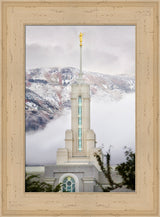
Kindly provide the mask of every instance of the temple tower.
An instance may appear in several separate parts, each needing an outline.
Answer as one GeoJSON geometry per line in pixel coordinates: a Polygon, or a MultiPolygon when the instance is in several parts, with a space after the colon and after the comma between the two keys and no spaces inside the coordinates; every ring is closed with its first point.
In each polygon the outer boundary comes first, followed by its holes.
{"type": "Polygon", "coordinates": [[[65,135],[65,148],[62,148],[58,149],[57,154],[57,160],[56,164],[59,165],[78,164],[82,165],[87,164],[91,164],[95,165],[98,170],[100,168],[99,167],[93,153],[99,150],[96,147],[96,137],[94,131],[90,129],[90,86],[83,81],[82,64],[82,38],[83,34],[81,32],[79,36],[80,38],[80,71],[77,80],[71,87],[71,128],[70,130],[66,130],[65,135]]]}

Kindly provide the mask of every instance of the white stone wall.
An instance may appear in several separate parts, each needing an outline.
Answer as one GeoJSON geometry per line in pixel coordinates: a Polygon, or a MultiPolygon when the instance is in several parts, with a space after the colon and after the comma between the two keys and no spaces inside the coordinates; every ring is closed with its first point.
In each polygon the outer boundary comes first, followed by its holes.
{"type": "Polygon", "coordinates": [[[100,169],[97,162],[95,156],[94,158],[94,153],[98,151],[96,147],[96,137],[94,131],[90,129],[90,87],[88,84],[82,83],[78,83],[80,84],[74,84],[72,85],[71,94],[71,130],[66,130],[65,135],[65,148],[63,149],[58,149],[57,154],[57,164],[59,165],[72,164],[94,164],[99,171],[100,169]],[[82,98],[82,149],[80,152],[78,149],[78,99],[80,95],[82,98]]]}

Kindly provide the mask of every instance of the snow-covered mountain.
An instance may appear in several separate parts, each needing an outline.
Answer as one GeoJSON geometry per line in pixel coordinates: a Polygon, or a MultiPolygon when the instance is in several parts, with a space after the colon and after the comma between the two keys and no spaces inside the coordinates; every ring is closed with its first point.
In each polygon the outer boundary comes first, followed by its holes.
{"type": "MultiPolygon", "coordinates": [[[[60,68],[56,67],[50,68],[38,68],[27,70],[26,75],[26,132],[35,131],[39,129],[43,129],[50,120],[60,116],[65,108],[70,108],[70,100],[71,84],[75,82],[78,76],[79,70],[75,68],[71,67],[60,68]]],[[[121,99],[125,94],[130,93],[135,91],[135,79],[134,75],[105,75],[100,73],[90,72],[85,72],[83,77],[86,83],[90,84],[91,93],[91,97],[93,97],[97,100],[103,100],[104,98],[111,101],[116,101],[121,99]]]]}

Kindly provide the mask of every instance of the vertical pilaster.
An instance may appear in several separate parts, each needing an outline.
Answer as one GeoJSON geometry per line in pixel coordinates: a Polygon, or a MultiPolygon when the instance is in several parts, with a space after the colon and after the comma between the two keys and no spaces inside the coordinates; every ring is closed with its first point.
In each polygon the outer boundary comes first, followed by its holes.
{"type": "Polygon", "coordinates": [[[72,123],[73,139],[74,137],[73,145],[73,149],[72,147],[73,152],[73,156],[86,156],[87,158],[87,132],[90,128],[90,88],[88,84],[82,83],[80,84],[73,84],[72,87],[71,103],[71,107],[72,111],[71,110],[72,123]],[[81,99],[81,119],[82,139],[81,137],[82,145],[80,149],[79,146],[80,148],[79,143],[78,135],[79,129],[79,104],[79,99],[81,99]]]}

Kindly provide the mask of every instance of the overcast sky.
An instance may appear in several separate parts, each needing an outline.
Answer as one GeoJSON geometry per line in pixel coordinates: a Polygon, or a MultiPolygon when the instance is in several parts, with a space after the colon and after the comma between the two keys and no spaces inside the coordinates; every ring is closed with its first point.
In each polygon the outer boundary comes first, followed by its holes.
{"type": "MultiPolygon", "coordinates": [[[[135,73],[135,26],[26,26],[26,68],[45,67],[74,67],[79,68],[80,51],[79,48],[79,34],[80,32],[84,33],[83,40],[83,70],[88,71],[114,75],[135,73]]],[[[97,138],[98,145],[105,144],[108,150],[108,145],[112,145],[112,164],[116,164],[122,162],[124,159],[123,153],[124,153],[123,147],[126,145],[130,147],[134,150],[135,146],[135,94],[128,96],[120,102],[108,104],[102,102],[92,104],[91,109],[91,119],[92,127],[95,131],[97,138]],[[98,115],[94,115],[96,110],[98,115]],[[104,113],[106,121],[104,123],[104,113]],[[103,129],[107,129],[107,133],[103,129]],[[113,123],[116,123],[116,127],[113,123]]],[[[70,115],[64,116],[57,120],[50,122],[44,130],[35,133],[26,137],[26,163],[31,163],[35,164],[40,163],[55,163],[56,157],[56,151],[58,147],[64,147],[64,140],[65,130],[69,129],[70,119],[70,115]],[[56,131],[61,132],[57,135],[56,131]]]]}
{"type": "Polygon", "coordinates": [[[79,34],[80,32],[84,33],[83,40],[83,70],[88,71],[104,73],[109,74],[122,74],[135,73],[135,26],[26,26],[26,68],[45,67],[66,67],[70,66],[79,68],[79,34]]]}

